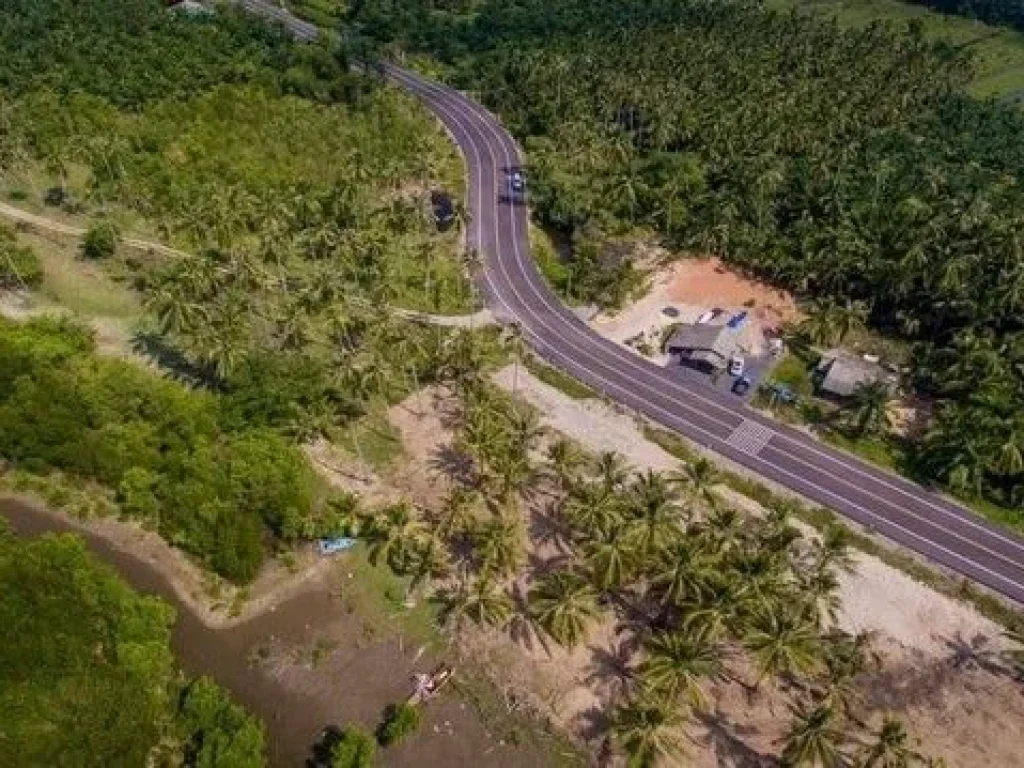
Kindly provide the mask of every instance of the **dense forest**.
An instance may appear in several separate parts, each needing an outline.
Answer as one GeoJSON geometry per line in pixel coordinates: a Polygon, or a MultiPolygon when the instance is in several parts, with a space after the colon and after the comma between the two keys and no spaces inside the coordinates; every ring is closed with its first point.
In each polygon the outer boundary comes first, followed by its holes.
{"type": "Polygon", "coordinates": [[[1010,26],[1024,32],[1024,6],[1017,0],[910,0],[913,2],[945,13],[960,15],[983,21],[990,24],[1010,26]]]}
{"type": "Polygon", "coordinates": [[[940,401],[939,417],[914,458],[920,474],[1012,506],[1024,502],[1024,337],[1020,320],[1024,302],[1024,190],[1017,181],[1024,170],[1024,117],[1013,108],[973,99],[963,93],[971,62],[947,42],[926,40],[919,25],[842,30],[832,21],[763,9],[757,2],[682,2],[478,2],[471,13],[438,13],[433,4],[368,1],[354,5],[348,25],[351,36],[378,53],[398,47],[433,54],[456,84],[476,91],[501,114],[527,150],[535,215],[577,242],[575,290],[583,300],[608,300],[608,275],[630,277],[614,260],[600,258],[600,243],[625,232],[652,230],[677,250],[719,254],[731,263],[821,304],[864,309],[873,327],[916,343],[917,385],[940,401]]]}
{"type": "Polygon", "coordinates": [[[158,599],[136,595],[108,567],[98,562],[75,536],[48,536],[32,540],[17,540],[0,517],[0,621],[8,631],[0,648],[0,754],[25,765],[126,766],[157,765],[227,766],[254,768],[265,764],[263,727],[234,703],[210,680],[183,681],[169,647],[173,610],[158,599]]]}
{"type": "MultiPolygon", "coordinates": [[[[242,581],[252,578],[263,560],[267,530],[286,541],[315,533],[317,484],[301,453],[279,434],[264,427],[235,424],[236,399],[221,400],[210,394],[192,390],[132,364],[96,356],[91,335],[79,326],[47,320],[21,324],[0,320],[0,455],[17,466],[38,471],[60,470],[113,488],[123,513],[157,528],[168,539],[198,556],[219,574],[242,581]]],[[[237,398],[247,397],[239,387],[237,398]]]]}

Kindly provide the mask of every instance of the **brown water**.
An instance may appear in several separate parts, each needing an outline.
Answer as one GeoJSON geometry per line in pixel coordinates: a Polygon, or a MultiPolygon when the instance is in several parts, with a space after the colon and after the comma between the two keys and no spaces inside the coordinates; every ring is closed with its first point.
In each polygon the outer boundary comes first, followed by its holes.
{"type": "MultiPolygon", "coordinates": [[[[344,613],[337,596],[322,588],[298,595],[269,612],[229,629],[213,629],[202,623],[177,596],[169,581],[147,561],[121,551],[96,535],[74,529],[66,520],[25,503],[0,497],[0,510],[20,536],[33,536],[51,532],[72,532],[82,537],[92,551],[116,569],[138,592],[158,595],[176,607],[178,617],[172,635],[172,648],[188,675],[209,675],[231,692],[235,699],[266,722],[271,762],[276,766],[302,766],[311,755],[312,746],[325,726],[359,722],[372,728],[384,705],[407,695],[411,671],[429,666],[433,660],[413,657],[414,649],[400,648],[394,639],[367,645],[360,638],[361,621],[344,613]],[[312,638],[329,635],[334,645],[328,659],[314,668],[294,663],[255,665],[249,661],[257,649],[309,647],[312,638]]],[[[445,696],[425,707],[424,728],[411,742],[387,751],[387,766],[542,766],[548,762],[541,749],[505,746],[489,734],[476,712],[453,696],[445,696]]]]}

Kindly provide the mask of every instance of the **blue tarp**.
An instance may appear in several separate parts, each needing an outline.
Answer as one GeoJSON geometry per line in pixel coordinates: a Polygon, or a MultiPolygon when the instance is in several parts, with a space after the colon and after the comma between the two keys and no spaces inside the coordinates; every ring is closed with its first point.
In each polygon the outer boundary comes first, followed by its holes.
{"type": "Polygon", "coordinates": [[[319,551],[321,555],[330,555],[350,549],[356,544],[356,539],[348,537],[339,537],[337,538],[325,538],[319,540],[318,545],[319,551]]]}

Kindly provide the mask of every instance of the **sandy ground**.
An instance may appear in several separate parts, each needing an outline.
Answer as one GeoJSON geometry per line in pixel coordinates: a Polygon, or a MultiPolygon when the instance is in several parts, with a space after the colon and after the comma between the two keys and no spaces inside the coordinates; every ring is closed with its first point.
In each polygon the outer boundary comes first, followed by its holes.
{"type": "MultiPolygon", "coordinates": [[[[951,766],[1024,766],[1024,735],[1019,728],[1024,709],[1022,687],[991,663],[1004,645],[999,627],[968,606],[936,593],[874,557],[857,554],[855,572],[842,576],[840,625],[849,632],[873,631],[885,661],[882,670],[865,683],[865,718],[876,721],[884,710],[903,712],[928,753],[944,756],[951,766]]],[[[607,626],[596,630],[588,646],[571,654],[557,648],[550,657],[541,649],[511,645],[505,636],[478,632],[472,641],[482,649],[496,672],[506,671],[510,680],[529,681],[530,694],[549,707],[550,716],[584,739],[594,733],[595,704],[608,698],[609,676],[595,674],[600,666],[621,658],[621,648],[607,626]]],[[[753,699],[736,684],[715,687],[716,710],[689,734],[691,743],[686,765],[707,766],[770,764],[789,717],[782,695],[768,688],[753,699]]],[[[639,468],[665,469],[679,462],[644,438],[633,419],[595,401],[576,401],[520,371],[519,395],[542,411],[544,423],[594,450],[617,449],[639,468]]],[[[507,387],[511,377],[507,370],[496,375],[496,382],[507,387]]]]}
{"type": "Polygon", "coordinates": [[[800,316],[794,300],[785,293],[737,274],[711,259],[691,259],[671,263],[655,272],[645,295],[619,312],[598,314],[591,322],[592,327],[606,337],[621,343],[641,337],[659,352],[651,359],[666,362],[659,349],[663,330],[675,323],[693,324],[707,309],[718,308],[726,311],[718,322],[724,322],[734,313],[747,310],[751,318],[742,329],[740,344],[749,354],[758,355],[764,352],[764,333],[800,316]]]}

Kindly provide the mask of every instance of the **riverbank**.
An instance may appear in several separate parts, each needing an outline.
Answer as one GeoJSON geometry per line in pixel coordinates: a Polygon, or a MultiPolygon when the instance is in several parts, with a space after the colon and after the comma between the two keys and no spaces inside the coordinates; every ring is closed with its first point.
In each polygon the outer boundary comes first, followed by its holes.
{"type": "MultiPolygon", "coordinates": [[[[171,645],[187,675],[210,675],[267,726],[271,765],[289,767],[303,764],[324,727],[356,722],[373,729],[385,704],[404,698],[409,693],[411,675],[427,670],[441,660],[430,650],[405,638],[396,619],[392,632],[380,621],[369,620],[357,608],[366,579],[348,578],[358,564],[358,555],[323,561],[326,565],[269,598],[262,607],[218,624],[196,608],[196,598],[174,583],[173,556],[165,552],[154,559],[152,544],[132,531],[117,531],[117,521],[80,521],[27,500],[7,495],[0,496],[0,512],[22,537],[52,533],[74,533],[139,592],[161,596],[178,612],[171,645]]],[[[547,752],[531,744],[511,745],[506,731],[482,718],[472,705],[454,695],[446,695],[424,707],[424,725],[416,737],[386,753],[388,765],[503,766],[550,766],[547,752]]]]}

